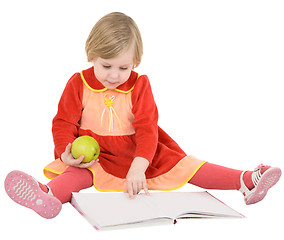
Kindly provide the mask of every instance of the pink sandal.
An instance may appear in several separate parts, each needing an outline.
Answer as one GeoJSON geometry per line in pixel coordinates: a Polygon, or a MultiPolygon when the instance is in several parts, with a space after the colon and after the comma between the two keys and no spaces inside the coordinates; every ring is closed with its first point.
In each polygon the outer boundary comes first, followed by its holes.
{"type": "Polygon", "coordinates": [[[61,202],[51,194],[43,192],[39,186],[38,182],[34,178],[27,174],[23,172],[19,171],[11,171],[7,176],[5,180],[5,189],[8,195],[12,200],[21,205],[33,210],[41,216],[48,219],[53,218],[57,216],[61,210],[62,206],[61,202]]]}
{"type": "Polygon", "coordinates": [[[266,195],[269,189],[277,183],[280,178],[281,174],[281,169],[273,167],[268,168],[262,175],[261,173],[261,169],[265,166],[261,164],[256,168],[252,174],[252,181],[255,187],[251,190],[248,189],[244,183],[243,178],[245,171],[241,174],[241,188],[238,190],[241,191],[244,196],[245,203],[248,205],[256,203],[262,200],[266,195]]]}

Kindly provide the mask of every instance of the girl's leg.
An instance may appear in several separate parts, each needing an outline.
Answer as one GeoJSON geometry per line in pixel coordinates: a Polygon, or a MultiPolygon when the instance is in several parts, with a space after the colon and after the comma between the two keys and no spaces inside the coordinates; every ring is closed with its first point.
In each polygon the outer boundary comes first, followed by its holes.
{"type": "MultiPolygon", "coordinates": [[[[241,186],[240,185],[240,178],[242,171],[229,168],[213,164],[207,162],[200,168],[189,182],[190,183],[199,187],[207,189],[231,190],[239,190],[241,186]]],[[[250,182],[247,178],[245,182],[246,183],[248,188],[252,187],[250,182]]],[[[250,175],[250,172],[246,172],[246,177],[250,175]]]]}
{"type": "MultiPolygon", "coordinates": [[[[243,171],[225,167],[207,162],[201,167],[189,182],[194,185],[207,189],[230,190],[239,190],[241,187],[241,175],[243,171]]],[[[255,186],[252,180],[252,175],[253,171],[246,171],[243,176],[244,183],[249,190],[253,189],[255,186]]],[[[261,174],[262,174],[271,166],[265,166],[261,168],[261,174]]]]}
{"type": "Polygon", "coordinates": [[[280,178],[281,174],[281,169],[272,167],[261,165],[257,167],[254,171],[242,171],[224,167],[217,165],[209,163],[205,163],[196,173],[189,182],[190,183],[197,186],[208,189],[231,190],[239,190],[244,196],[246,204],[252,204],[262,200],[266,195],[268,190],[277,183],[280,178]]]}
{"type": "Polygon", "coordinates": [[[51,191],[54,196],[61,201],[62,204],[66,203],[71,201],[72,193],[73,192],[78,192],[83,189],[91,187],[93,184],[93,177],[92,173],[88,169],[84,169],[70,166],[60,175],[55,178],[47,184],[51,191]]]}

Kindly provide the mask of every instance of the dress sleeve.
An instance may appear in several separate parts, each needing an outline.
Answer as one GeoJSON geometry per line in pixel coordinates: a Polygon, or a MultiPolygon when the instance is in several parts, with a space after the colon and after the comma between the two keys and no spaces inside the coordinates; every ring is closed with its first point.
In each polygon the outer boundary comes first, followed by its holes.
{"type": "Polygon", "coordinates": [[[82,106],[83,85],[79,73],[75,73],[70,79],[67,83],[60,100],[58,106],[58,111],[52,122],[52,130],[53,138],[55,146],[55,158],[60,158],[61,154],[65,151],[66,146],[74,141],[78,136],[79,123],[81,118],[82,106]]]}
{"type": "Polygon", "coordinates": [[[132,96],[132,111],[134,115],[135,119],[132,123],[135,131],[136,151],[134,157],[143,157],[147,159],[151,163],[155,154],[157,148],[158,140],[158,112],[157,108],[152,92],[149,80],[147,76],[143,75],[138,78],[133,91],[132,96]]]}

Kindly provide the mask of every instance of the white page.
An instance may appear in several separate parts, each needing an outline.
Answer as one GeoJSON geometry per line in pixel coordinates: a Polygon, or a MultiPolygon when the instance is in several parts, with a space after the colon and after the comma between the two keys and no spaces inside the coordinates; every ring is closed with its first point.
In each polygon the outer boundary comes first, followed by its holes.
{"type": "Polygon", "coordinates": [[[128,194],[120,193],[73,193],[73,197],[76,201],[80,209],[84,214],[87,220],[94,226],[98,224],[102,227],[107,226],[111,226],[119,224],[124,224],[142,221],[156,218],[163,215],[159,208],[157,208],[150,203],[147,199],[148,196],[142,194],[138,195],[133,199],[129,199],[128,194]]]}
{"type": "Polygon", "coordinates": [[[237,217],[242,217],[242,215],[237,212],[226,205],[208,193],[206,192],[169,192],[165,193],[163,192],[153,194],[151,199],[154,204],[160,206],[160,208],[164,209],[168,216],[174,219],[185,213],[204,213],[210,215],[220,216],[237,217]]]}
{"type": "Polygon", "coordinates": [[[80,209],[84,214],[86,219],[94,226],[101,227],[112,226],[133,223],[153,219],[164,218],[168,217],[174,219],[180,215],[186,213],[197,213],[195,214],[189,214],[188,217],[206,217],[206,213],[210,216],[242,217],[242,215],[224,204],[206,192],[156,192],[150,194],[150,197],[143,194],[136,195],[134,199],[129,199],[128,194],[120,193],[73,193],[73,197],[76,201],[80,209]]]}

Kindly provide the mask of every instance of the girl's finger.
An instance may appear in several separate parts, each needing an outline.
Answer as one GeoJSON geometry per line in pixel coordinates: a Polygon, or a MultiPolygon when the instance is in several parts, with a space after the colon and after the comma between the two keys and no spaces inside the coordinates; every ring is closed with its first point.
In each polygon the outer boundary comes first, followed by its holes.
{"type": "Polygon", "coordinates": [[[73,144],[69,143],[68,144],[66,147],[65,151],[67,152],[71,152],[71,145],[73,144]]]}
{"type": "Polygon", "coordinates": [[[137,194],[138,190],[138,183],[134,182],[133,184],[132,182],[133,189],[133,193],[134,195],[137,194]]]}
{"type": "Polygon", "coordinates": [[[88,168],[94,165],[96,162],[95,160],[90,161],[92,162],[86,163],[80,163],[78,167],[81,168],[88,168]]]}
{"type": "Polygon", "coordinates": [[[146,195],[150,195],[148,190],[147,183],[145,180],[143,183],[143,188],[146,195]]]}
{"type": "Polygon", "coordinates": [[[72,162],[72,166],[79,167],[79,166],[82,162],[84,158],[83,154],[82,157],[81,155],[78,159],[74,159],[72,162]]]}
{"type": "Polygon", "coordinates": [[[137,194],[139,194],[139,193],[143,188],[143,181],[142,183],[141,181],[137,183],[138,187],[137,190],[137,194]]]}
{"type": "Polygon", "coordinates": [[[131,198],[132,199],[134,195],[133,193],[133,189],[132,184],[128,184],[127,191],[129,194],[129,198],[131,198]]]}

